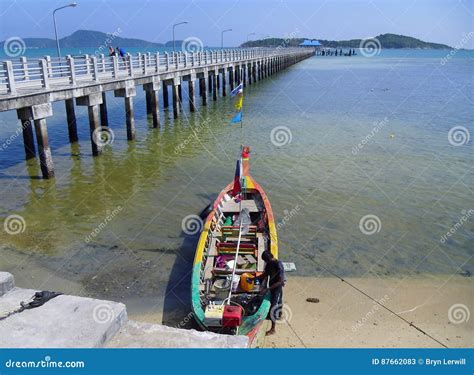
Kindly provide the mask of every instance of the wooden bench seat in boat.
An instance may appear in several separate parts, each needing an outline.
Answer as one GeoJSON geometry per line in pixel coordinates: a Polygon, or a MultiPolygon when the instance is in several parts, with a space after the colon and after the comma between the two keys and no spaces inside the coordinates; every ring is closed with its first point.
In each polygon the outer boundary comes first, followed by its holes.
{"type": "MultiPolygon", "coordinates": [[[[239,236],[239,226],[222,226],[221,231],[223,236],[225,237],[229,237],[238,238],[239,236]]],[[[250,228],[249,229],[248,233],[242,235],[241,238],[255,238],[257,233],[257,229],[256,226],[252,225],[248,227],[250,228]]]]}
{"type": "MultiPolygon", "coordinates": [[[[232,269],[224,268],[217,268],[217,267],[212,270],[213,274],[218,275],[230,275],[234,272],[233,271],[232,269]]],[[[257,272],[256,269],[245,269],[237,268],[235,272],[238,275],[240,275],[244,273],[250,273],[252,274],[257,272]]]]}
{"type": "Polygon", "coordinates": [[[249,199],[251,200],[242,200],[241,203],[243,204],[238,203],[233,200],[225,202],[223,202],[221,210],[225,213],[239,213],[241,207],[242,209],[247,208],[251,214],[252,213],[263,211],[262,210],[262,208],[258,207],[256,203],[253,199],[249,199]]]}
{"type": "MultiPolygon", "coordinates": [[[[219,242],[221,243],[217,243],[217,253],[220,254],[233,254],[236,252],[237,248],[237,242],[219,242]]],[[[239,248],[239,253],[244,254],[254,254],[257,249],[256,245],[252,243],[242,243],[241,241],[239,248]]]]}

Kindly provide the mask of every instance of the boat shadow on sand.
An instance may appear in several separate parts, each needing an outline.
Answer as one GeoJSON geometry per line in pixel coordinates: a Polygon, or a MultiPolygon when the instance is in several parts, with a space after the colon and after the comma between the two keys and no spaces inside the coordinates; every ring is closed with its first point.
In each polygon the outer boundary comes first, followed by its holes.
{"type": "MultiPolygon", "coordinates": [[[[190,235],[182,231],[180,236],[184,238],[181,247],[176,250],[176,257],[171,269],[163,303],[163,313],[162,322],[164,325],[187,329],[200,329],[193,316],[191,301],[191,284],[192,270],[196,248],[200,236],[200,232],[194,235],[190,235]]],[[[201,218],[206,217],[210,206],[206,206],[199,215],[201,218]]],[[[204,198],[212,201],[210,197],[206,196],[204,198]]]]}

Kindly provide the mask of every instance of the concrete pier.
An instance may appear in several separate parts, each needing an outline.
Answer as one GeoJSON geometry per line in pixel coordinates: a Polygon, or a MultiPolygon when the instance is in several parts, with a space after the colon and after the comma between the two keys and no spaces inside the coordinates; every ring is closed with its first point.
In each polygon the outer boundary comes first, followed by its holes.
{"type": "Polygon", "coordinates": [[[123,303],[68,295],[60,295],[35,308],[13,313],[20,308],[22,302],[29,302],[38,291],[33,289],[16,288],[12,274],[0,271],[0,315],[9,315],[4,319],[0,320],[0,348],[100,348],[104,347],[123,348],[248,348],[248,340],[247,336],[235,336],[175,328],[161,325],[129,320],[126,307],[123,303]]]}
{"type": "Polygon", "coordinates": [[[163,98],[163,107],[166,111],[169,106],[169,97],[168,86],[171,86],[174,118],[178,118],[183,110],[182,84],[187,81],[188,89],[189,111],[194,112],[198,110],[195,96],[196,80],[199,80],[199,91],[202,105],[207,105],[209,94],[212,94],[212,101],[217,101],[220,92],[222,96],[227,96],[227,83],[231,91],[238,83],[243,82],[245,86],[252,84],[306,58],[314,56],[314,50],[298,48],[282,48],[280,49],[244,49],[213,51],[204,51],[197,53],[164,53],[128,55],[122,61],[115,57],[98,57],[85,55],[78,57],[68,56],[64,59],[48,57],[33,61],[29,59],[8,60],[3,62],[3,70],[0,70],[0,111],[16,110],[22,127],[25,155],[26,159],[35,158],[36,152],[33,131],[34,124],[43,178],[50,178],[54,176],[54,170],[51,152],[49,145],[46,118],[52,115],[51,102],[61,101],[65,102],[69,139],[71,143],[78,142],[76,117],[74,103],[88,107],[92,152],[95,157],[101,153],[100,148],[93,139],[94,132],[98,133],[101,127],[109,127],[106,93],[113,91],[115,97],[124,97],[125,118],[128,140],[132,142],[135,138],[134,99],[137,86],[144,86],[147,112],[152,114],[154,128],[160,127],[159,92],[161,87],[163,98]]]}

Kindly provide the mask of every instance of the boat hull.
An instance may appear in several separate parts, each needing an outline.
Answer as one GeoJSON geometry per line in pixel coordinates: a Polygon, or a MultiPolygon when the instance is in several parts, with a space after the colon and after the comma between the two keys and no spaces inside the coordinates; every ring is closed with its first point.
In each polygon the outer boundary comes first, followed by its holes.
{"type": "MultiPolygon", "coordinates": [[[[228,194],[232,189],[233,183],[231,183],[222,190],[214,203],[212,211],[209,214],[203,224],[203,229],[199,239],[194,260],[191,286],[192,302],[194,317],[198,324],[205,330],[211,330],[204,324],[204,311],[202,305],[202,296],[200,291],[201,277],[203,270],[203,259],[205,255],[206,245],[211,228],[211,224],[217,209],[225,194],[228,194]]],[[[266,294],[258,309],[254,314],[243,317],[242,323],[238,330],[238,335],[246,335],[249,339],[249,347],[259,346],[262,340],[259,337],[261,332],[266,326],[265,321],[268,315],[270,307],[270,293],[266,294]]],[[[258,192],[262,200],[266,213],[268,233],[270,238],[269,249],[275,258],[278,258],[278,246],[276,228],[273,214],[270,203],[266,194],[260,185],[250,176],[245,176],[245,185],[246,191],[251,191],[258,192]]]]}

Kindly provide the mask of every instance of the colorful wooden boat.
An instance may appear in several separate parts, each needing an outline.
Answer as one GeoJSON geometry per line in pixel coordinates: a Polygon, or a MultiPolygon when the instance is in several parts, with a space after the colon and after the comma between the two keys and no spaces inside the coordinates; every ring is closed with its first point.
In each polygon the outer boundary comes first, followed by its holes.
{"type": "Polygon", "coordinates": [[[264,270],[265,264],[261,257],[263,251],[270,250],[276,259],[278,257],[277,236],[275,223],[270,203],[266,194],[262,188],[249,174],[249,147],[243,147],[240,162],[242,166],[240,180],[242,187],[242,194],[232,198],[235,181],[229,184],[221,191],[203,224],[203,229],[197,247],[194,261],[192,279],[192,304],[195,318],[199,325],[204,329],[216,332],[244,335],[249,336],[249,346],[255,347],[259,345],[266,326],[265,322],[270,308],[270,295],[260,296],[258,290],[244,291],[240,286],[232,293],[232,297],[225,302],[243,306],[244,312],[241,323],[236,330],[232,331],[218,326],[210,326],[206,320],[205,314],[206,308],[209,304],[223,304],[222,297],[218,297],[216,281],[229,278],[232,273],[236,275],[247,274],[257,275],[264,270]],[[227,225],[230,217],[240,214],[246,208],[252,222],[247,227],[247,233],[242,236],[239,243],[239,226],[227,225]],[[239,245],[236,269],[224,266],[226,260],[235,261],[235,253],[238,241],[239,245]],[[242,302],[249,302],[245,306],[242,302]]]}

